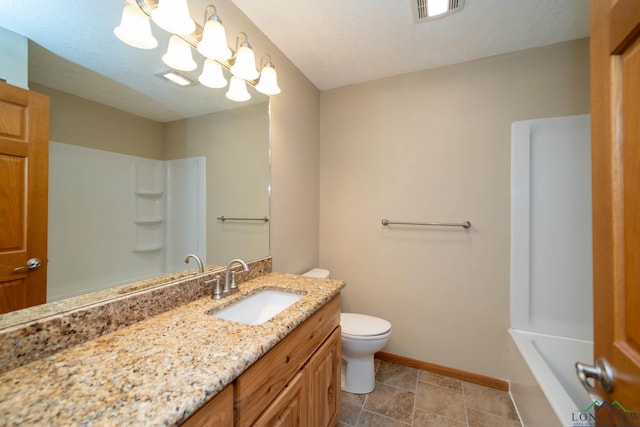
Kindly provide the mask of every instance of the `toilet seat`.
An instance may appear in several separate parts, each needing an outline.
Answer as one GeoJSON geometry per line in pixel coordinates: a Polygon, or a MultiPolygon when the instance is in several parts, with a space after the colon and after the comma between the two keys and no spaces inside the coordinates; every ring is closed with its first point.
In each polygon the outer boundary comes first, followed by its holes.
{"type": "Polygon", "coordinates": [[[356,340],[358,339],[363,340],[382,339],[389,336],[391,329],[391,323],[383,319],[368,315],[353,313],[341,313],[341,319],[340,323],[343,337],[356,340]]]}

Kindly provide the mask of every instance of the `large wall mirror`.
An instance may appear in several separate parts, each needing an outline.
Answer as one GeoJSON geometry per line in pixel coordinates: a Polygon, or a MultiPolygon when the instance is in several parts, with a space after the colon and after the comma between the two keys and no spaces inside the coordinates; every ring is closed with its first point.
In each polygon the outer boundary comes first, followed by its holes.
{"type": "MultiPolygon", "coordinates": [[[[198,68],[192,72],[180,72],[195,84],[181,88],[157,75],[170,69],[160,60],[170,35],[152,26],[159,47],[147,51],[126,46],[113,35],[125,3],[121,0],[104,0],[100,2],[15,0],[0,6],[0,27],[29,38],[28,72],[30,89],[50,96],[50,136],[48,277],[47,290],[48,302],[74,298],[84,305],[109,295],[107,288],[118,287],[118,293],[160,283],[191,274],[196,264],[184,264],[186,254],[197,253],[208,268],[226,265],[233,257],[248,260],[269,256],[269,98],[250,88],[251,100],[238,103],[225,98],[226,89],[211,89],[197,83],[204,59],[194,51],[198,68]],[[222,217],[243,219],[221,221],[222,217]]],[[[197,21],[208,2],[188,1],[192,16],[197,21]]],[[[229,0],[216,5],[222,18],[225,8],[236,8],[229,0]]],[[[225,21],[228,34],[244,31],[225,21]]]]}

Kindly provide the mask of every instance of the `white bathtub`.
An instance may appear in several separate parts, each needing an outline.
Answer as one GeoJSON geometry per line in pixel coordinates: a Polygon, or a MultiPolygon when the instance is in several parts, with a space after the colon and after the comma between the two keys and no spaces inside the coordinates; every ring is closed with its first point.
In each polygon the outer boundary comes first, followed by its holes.
{"type": "Polygon", "coordinates": [[[591,401],[575,375],[575,362],[593,363],[591,202],[590,167],[590,120],[588,115],[567,117],[535,120],[512,123],[511,201],[511,259],[510,286],[511,336],[513,340],[510,361],[511,395],[525,427],[573,426],[574,412],[590,407],[591,401]]]}
{"type": "Polygon", "coordinates": [[[544,426],[574,426],[573,417],[577,410],[586,408],[593,402],[580,383],[575,373],[575,362],[579,361],[591,364],[593,360],[593,342],[589,341],[534,333],[510,329],[510,333],[519,354],[512,354],[513,363],[511,367],[511,393],[525,427],[544,426]],[[547,406],[541,399],[546,400],[547,406]]]}

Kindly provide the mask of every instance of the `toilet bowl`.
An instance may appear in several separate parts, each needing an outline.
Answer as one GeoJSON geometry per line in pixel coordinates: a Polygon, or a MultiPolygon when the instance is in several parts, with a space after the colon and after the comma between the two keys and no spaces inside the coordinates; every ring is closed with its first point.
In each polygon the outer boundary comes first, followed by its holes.
{"type": "Polygon", "coordinates": [[[341,389],[347,392],[360,394],[369,393],[375,389],[374,354],[385,346],[391,334],[391,324],[386,320],[362,314],[350,313],[341,313],[341,338],[344,380],[341,389]]]}
{"type": "MultiPolygon", "coordinates": [[[[355,313],[341,313],[342,374],[342,390],[351,393],[361,394],[369,393],[375,389],[375,383],[374,354],[385,346],[391,334],[391,325],[389,321],[372,316],[355,313]]],[[[302,275],[312,277],[329,278],[329,270],[315,268],[302,275]]]]}

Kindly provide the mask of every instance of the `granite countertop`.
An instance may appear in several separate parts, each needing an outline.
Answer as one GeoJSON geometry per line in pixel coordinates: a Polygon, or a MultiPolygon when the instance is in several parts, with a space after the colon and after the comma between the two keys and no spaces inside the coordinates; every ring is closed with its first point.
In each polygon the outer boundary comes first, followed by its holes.
{"type": "Polygon", "coordinates": [[[239,285],[241,292],[221,300],[206,297],[48,357],[12,370],[0,376],[0,425],[178,425],[231,382],[295,328],[341,291],[345,285],[343,281],[313,278],[279,273],[270,273],[239,285]],[[302,299],[267,322],[252,326],[216,318],[206,313],[265,288],[280,289],[305,295],[302,299]]]}
{"type": "MultiPolygon", "coordinates": [[[[0,328],[9,327],[16,324],[25,323],[33,319],[56,314],[71,309],[88,305],[111,298],[137,291],[147,289],[160,284],[164,284],[176,280],[192,277],[197,274],[197,268],[194,268],[174,273],[157,275],[151,278],[124,283],[96,291],[68,298],[7,313],[3,313],[0,317],[0,328]]],[[[204,267],[207,272],[225,267],[215,264],[208,264],[204,267]]]]}

